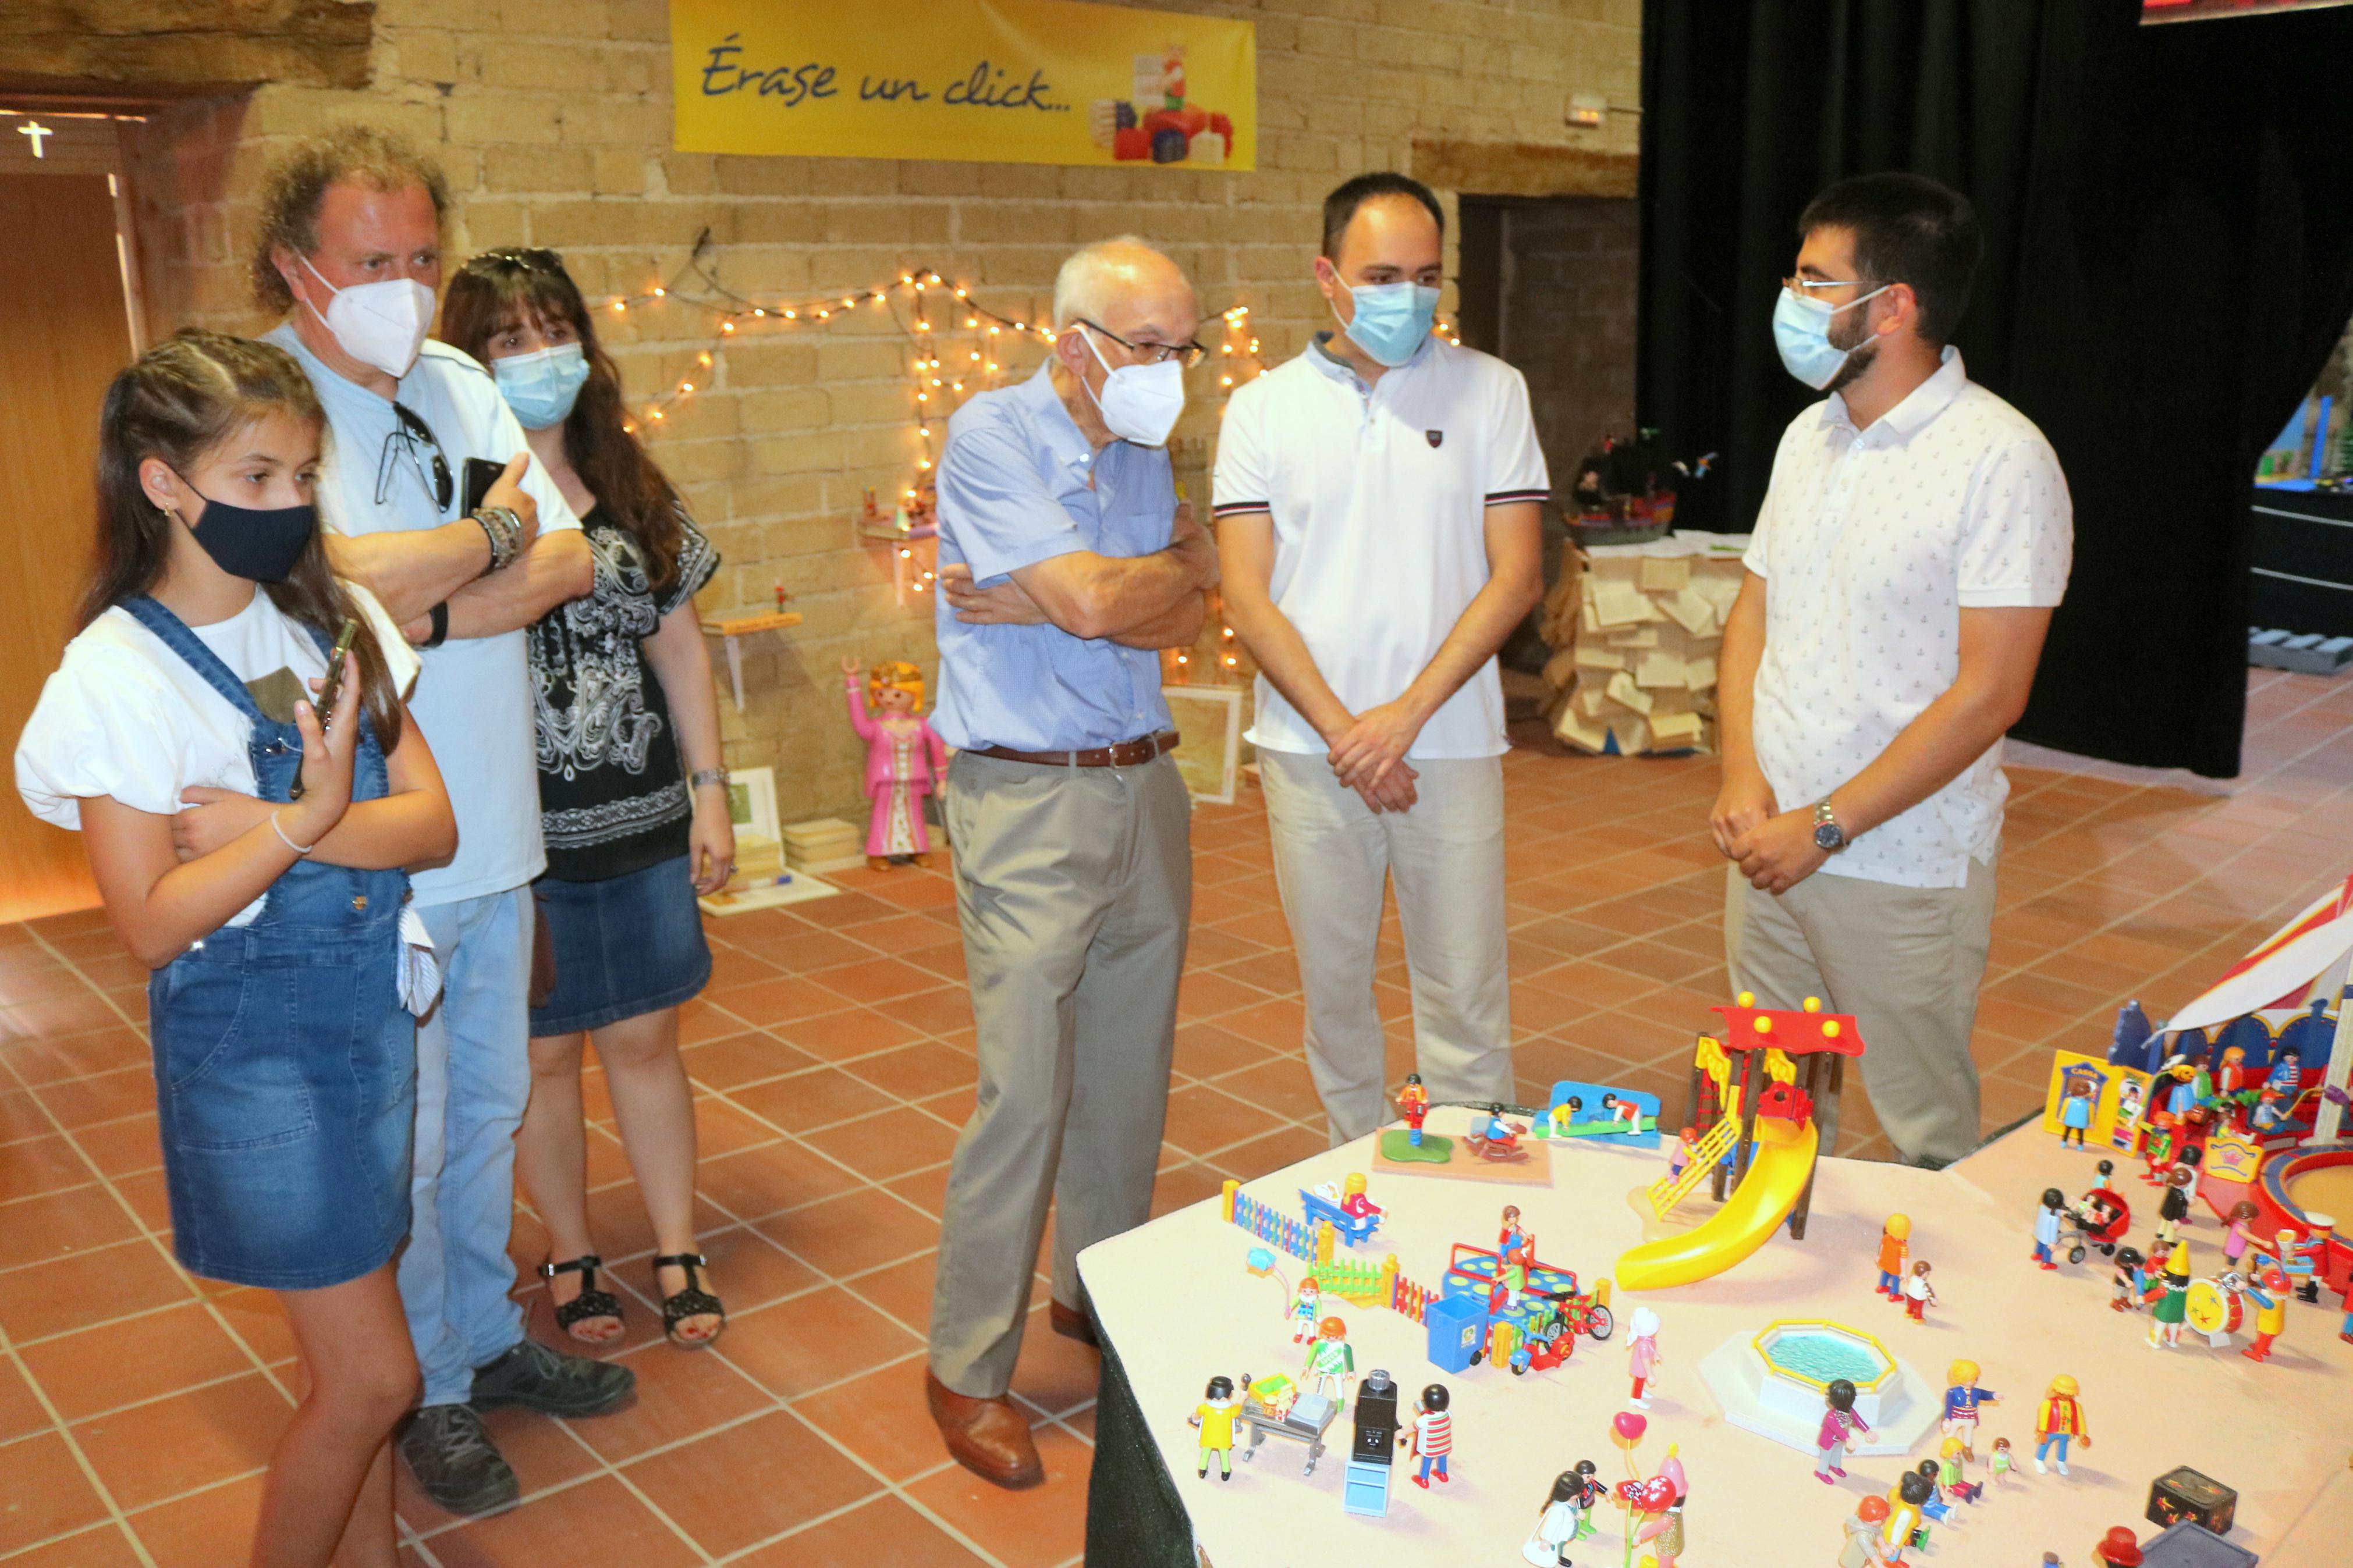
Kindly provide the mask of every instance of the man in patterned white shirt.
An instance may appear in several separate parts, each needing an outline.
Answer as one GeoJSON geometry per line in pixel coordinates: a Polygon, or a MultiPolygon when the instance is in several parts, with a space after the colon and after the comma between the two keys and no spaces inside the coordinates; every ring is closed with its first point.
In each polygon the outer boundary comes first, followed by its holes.
{"type": "Polygon", "coordinates": [[[2072,555],[2071,502],[2055,455],[2031,422],[1968,377],[1950,337],[1965,309],[1982,239],[1967,199],[1922,176],[1885,173],[1847,180],[1819,195],[1800,217],[1801,251],[1774,314],[1776,342],[1791,374],[1829,394],[1784,432],[1724,639],[1719,693],[1723,781],[1710,828],[1728,860],[1726,948],[1735,984],[1771,1006],[1796,1007],[1810,994],[1857,1017],[1868,1048],[1860,1064],[1875,1113],[1901,1159],[1935,1167],[1960,1157],[1978,1142],[1978,1080],[1968,1046],[1988,951],[2004,797],[2000,738],[2024,710],[2052,613],[2063,596],[2072,555]]]}

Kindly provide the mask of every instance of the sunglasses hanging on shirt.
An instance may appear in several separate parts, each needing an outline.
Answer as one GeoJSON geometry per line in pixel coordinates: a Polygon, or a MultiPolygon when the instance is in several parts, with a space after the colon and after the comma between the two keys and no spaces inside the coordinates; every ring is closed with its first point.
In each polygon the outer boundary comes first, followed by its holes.
{"type": "Polygon", "coordinates": [[[374,497],[379,506],[388,500],[397,478],[400,458],[405,456],[427,493],[433,497],[437,514],[448,511],[455,488],[450,466],[433,431],[418,415],[396,402],[392,405],[397,421],[382,448],[374,497]]]}

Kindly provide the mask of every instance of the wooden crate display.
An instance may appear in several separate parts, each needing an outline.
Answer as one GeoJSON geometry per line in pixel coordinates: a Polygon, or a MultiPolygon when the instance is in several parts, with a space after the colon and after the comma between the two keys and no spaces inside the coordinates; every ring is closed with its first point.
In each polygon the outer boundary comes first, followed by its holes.
{"type": "Polygon", "coordinates": [[[1560,579],[1546,598],[1543,634],[1554,652],[1543,672],[1548,694],[1545,713],[1558,739],[1585,752],[1620,754],[1714,750],[1716,671],[1723,624],[1739,590],[1744,568],[1725,535],[1677,534],[1650,543],[1591,548],[1565,554],[1560,579]]]}

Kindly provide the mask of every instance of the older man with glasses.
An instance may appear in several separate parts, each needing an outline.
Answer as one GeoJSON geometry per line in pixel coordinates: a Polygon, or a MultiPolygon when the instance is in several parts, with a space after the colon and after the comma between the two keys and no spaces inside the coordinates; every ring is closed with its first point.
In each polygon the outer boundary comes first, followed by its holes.
{"type": "Polygon", "coordinates": [[[398,1280],[424,1380],[423,1407],[399,1440],[402,1455],[426,1493],[452,1511],[476,1513],[515,1500],[517,1479],[482,1429],[479,1410],[507,1404],[574,1416],[612,1408],[634,1384],[628,1369],[548,1351],[525,1336],[509,1257],[515,1135],[528,1095],[527,997],[533,932],[529,885],[544,867],[523,627],[591,587],[591,555],[576,519],[545,473],[529,466],[524,435],[485,370],[463,353],[426,341],[439,282],[444,187],[438,168],[395,137],[353,126],[286,153],[266,179],[253,278],[263,306],[291,312],[267,338],[293,354],[314,384],[333,433],[319,487],[337,571],[367,585],[427,652],[412,706],[447,779],[461,837],[453,862],[416,875],[413,894],[444,965],[444,994],[419,1027],[412,1235],[399,1262],[398,1280]],[[469,510],[465,479],[469,460],[502,470],[469,510]]]}
{"type": "Polygon", "coordinates": [[[1217,571],[1214,548],[1176,498],[1165,443],[1184,405],[1184,369],[1200,359],[1195,293],[1176,265],[1135,239],[1090,245],[1063,264],[1054,292],[1055,350],[1025,384],[973,397],[953,417],[940,467],[940,696],[933,724],[957,751],[944,796],[977,1037],[977,1103],[954,1152],[934,1293],[927,1396],[951,1456],[987,1481],[1018,1489],[1045,1479],[1025,1417],[1008,1401],[1050,1200],[1056,1209],[1050,1327],[1092,1344],[1074,1259],[1081,1249],[1147,1218],[1162,1134],[1190,900],[1188,799],[1168,752],[1176,742],[1160,689],[1158,649],[1194,641],[1217,571]]]}

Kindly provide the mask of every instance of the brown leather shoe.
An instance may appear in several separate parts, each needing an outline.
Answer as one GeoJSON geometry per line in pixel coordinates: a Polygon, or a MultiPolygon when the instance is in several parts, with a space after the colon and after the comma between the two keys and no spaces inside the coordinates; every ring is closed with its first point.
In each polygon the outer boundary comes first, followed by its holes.
{"type": "Polygon", "coordinates": [[[1068,1306],[1057,1300],[1050,1302],[1050,1326],[1057,1333],[1100,1350],[1100,1342],[1090,1314],[1082,1309],[1068,1306]]]}
{"type": "Polygon", "coordinates": [[[1027,1422],[1003,1395],[990,1400],[967,1397],[950,1390],[927,1370],[925,1386],[929,1410],[953,1458],[983,1479],[1008,1489],[1024,1489],[1042,1484],[1046,1477],[1027,1422]]]}

